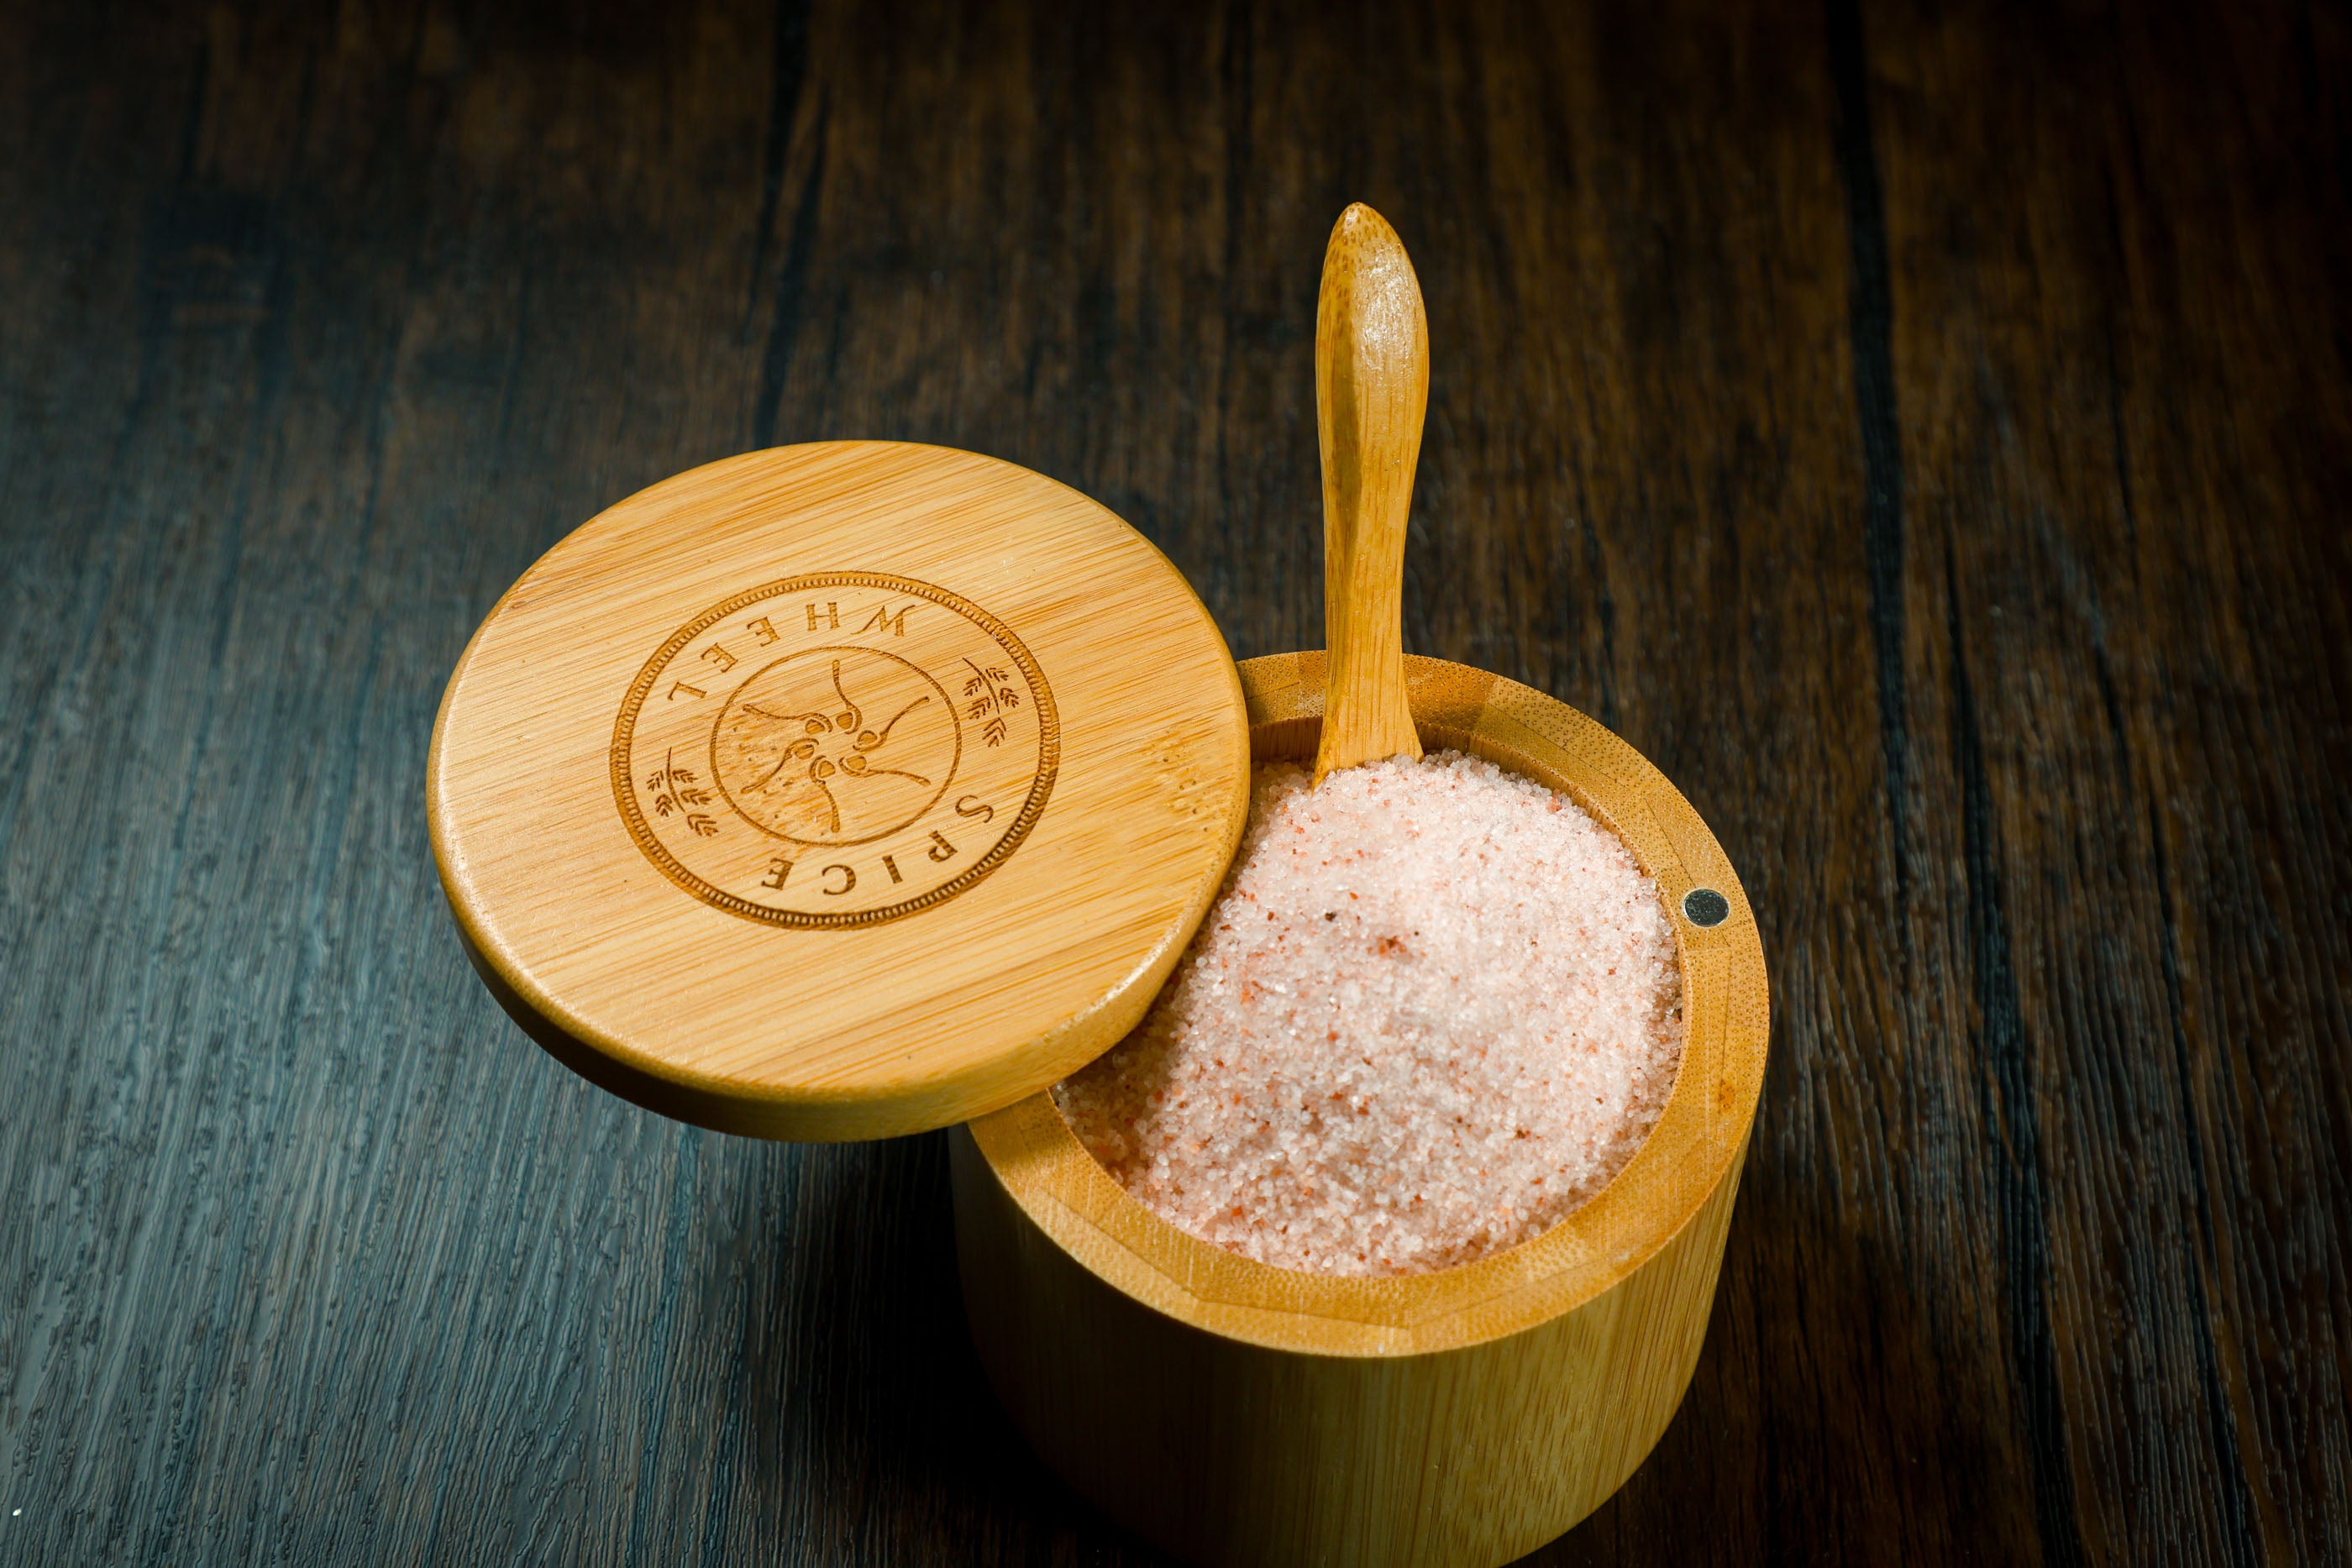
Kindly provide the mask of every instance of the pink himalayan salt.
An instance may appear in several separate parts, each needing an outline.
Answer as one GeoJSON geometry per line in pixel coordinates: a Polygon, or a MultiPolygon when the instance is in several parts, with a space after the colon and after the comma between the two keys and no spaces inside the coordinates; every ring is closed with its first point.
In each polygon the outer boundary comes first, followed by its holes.
{"type": "Polygon", "coordinates": [[[1658,1119],[1680,1061],[1684,1034],[1677,951],[1657,889],[1617,838],[1569,799],[1482,760],[1450,752],[1334,772],[1318,789],[1291,764],[1257,770],[1249,828],[1218,900],[1144,1022],[1110,1052],[1054,1089],[1055,1103],[1087,1149],[1131,1194],[1171,1223],[1224,1249],[1274,1266],[1336,1275],[1399,1275],[1457,1265],[1533,1239],[1591,1197],[1625,1164],[1658,1119]]]}

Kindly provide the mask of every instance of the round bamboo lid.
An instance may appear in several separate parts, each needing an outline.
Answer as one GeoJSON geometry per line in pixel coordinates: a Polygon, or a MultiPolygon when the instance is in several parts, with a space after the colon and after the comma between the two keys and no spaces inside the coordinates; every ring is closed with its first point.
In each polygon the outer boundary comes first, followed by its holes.
{"type": "Polygon", "coordinates": [[[553,547],[495,606],[457,665],[436,727],[427,789],[434,851],[467,952],[499,999],[542,1045],[593,1081],[662,1113],[725,1130],[793,1139],[874,1138],[947,1125],[1013,1103],[1099,1055],[1139,1020],[1213,899],[1246,819],[1250,741],[1236,670],[1215,624],[1180,573],[1151,544],[1100,505],[1043,476],[969,452],[846,441],[749,453],[675,476],[613,507],[553,547]]]}

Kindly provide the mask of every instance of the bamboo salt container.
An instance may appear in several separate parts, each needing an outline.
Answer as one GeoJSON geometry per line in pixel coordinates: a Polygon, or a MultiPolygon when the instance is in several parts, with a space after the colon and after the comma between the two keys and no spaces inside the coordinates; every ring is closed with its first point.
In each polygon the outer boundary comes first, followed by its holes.
{"type": "MultiPolygon", "coordinates": [[[[1471,752],[1569,794],[1622,838],[1673,913],[1684,979],[1685,1054],[1668,1102],[1649,1138],[1604,1191],[1534,1241],[1462,1267],[1394,1279],[1318,1277],[1231,1255],[1166,1223],[1129,1196],[1087,1152],[1045,1092],[956,1131],[952,1166],[960,1267],[973,1340],[998,1396],[1043,1458],[1112,1517],[1183,1559],[1202,1563],[1493,1564],[1509,1561],[1564,1531],[1605,1500],[1648,1454],[1677,1408],[1701,1347],[1763,1071],[1768,1032],[1767,981],[1754,917],[1723,851],[1692,807],[1641,754],[1584,715],[1529,687],[1455,664],[1407,658],[1408,699],[1422,745],[1471,752]]],[[[1241,663],[1254,760],[1311,761],[1321,735],[1325,659],[1312,652],[1241,663]]]]}
{"type": "Polygon", "coordinates": [[[1150,543],[1097,504],[1043,476],[970,452],[840,441],[745,454],[671,477],[614,505],[553,546],[490,611],[452,674],[436,726],[425,792],[434,852],[461,942],[492,993],[530,1036],[593,1082],[671,1115],[731,1132],[803,1140],[896,1136],[978,1118],[951,1133],[958,1249],[974,1343],[1006,1406],[1048,1462],[1139,1532],[1204,1563],[1496,1563],[1566,1529],[1637,1465],[1674,1412],[1698,1354],[1763,1064],[1766,986],[1753,919],[1723,853],[1688,803],[1634,750],[1567,706],[1494,675],[1401,653],[1398,574],[1426,385],[1426,326],[1410,266],[1384,223],[1355,208],[1335,236],[1318,330],[1331,650],[1234,664],[1204,605],[1150,543]],[[1157,1219],[1088,1156],[1045,1092],[1136,1024],[1208,908],[1244,830],[1251,758],[1315,758],[1319,771],[1428,746],[1470,750],[1570,794],[1618,831],[1677,912],[1687,1038],[1678,1078],[1650,1139],[1593,1201],[1527,1245],[1456,1269],[1391,1281],[1306,1276],[1231,1256],[1157,1219]]]}
{"type": "Polygon", "coordinates": [[[1561,1533],[1607,1498],[1646,1456],[1677,1409],[1702,1344],[1764,1066],[1769,1026],[1766,977],[1755,920],[1726,855],[1695,810],[1647,759],[1593,720],[1535,689],[1455,664],[1402,656],[1397,643],[1398,571],[1426,385],[1425,320],[1403,248],[1369,209],[1351,208],[1334,234],[1318,318],[1318,391],[1326,485],[1328,631],[1332,650],[1250,660],[1239,665],[1253,760],[1312,762],[1318,771],[1423,747],[1467,751],[1568,794],[1621,837],[1672,911],[1683,978],[1684,1055],[1666,1105],[1648,1139],[1600,1194],[1535,1240],[1460,1267],[1400,1278],[1347,1278],[1277,1269],[1229,1253],[1159,1219],[1094,1161],[1044,1092],[953,1133],[952,1174],[960,1265],[971,1335],[999,1397],[1043,1458],[1113,1517],[1185,1560],[1219,1564],[1487,1565],[1507,1562],[1561,1533]]]}

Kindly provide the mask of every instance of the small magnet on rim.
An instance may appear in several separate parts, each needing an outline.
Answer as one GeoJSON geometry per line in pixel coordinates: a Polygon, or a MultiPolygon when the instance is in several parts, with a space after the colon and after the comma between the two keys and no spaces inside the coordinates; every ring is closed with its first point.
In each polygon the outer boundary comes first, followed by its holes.
{"type": "Polygon", "coordinates": [[[1712,888],[1692,888],[1682,900],[1683,914],[1692,925],[1705,928],[1720,925],[1729,916],[1730,905],[1724,894],[1712,888]]]}

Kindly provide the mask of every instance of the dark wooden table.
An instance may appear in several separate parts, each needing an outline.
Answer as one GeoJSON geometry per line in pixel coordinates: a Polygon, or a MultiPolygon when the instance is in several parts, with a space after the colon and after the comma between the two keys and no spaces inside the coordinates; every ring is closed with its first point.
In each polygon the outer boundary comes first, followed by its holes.
{"type": "Polygon", "coordinates": [[[961,1335],[938,1136],[870,1146],[772,1146],[680,1127],[592,1091],[524,1040],[473,978],[449,928],[423,829],[424,755],[446,674],[497,593],[562,533],[637,486],[739,448],[850,434],[946,442],[1027,464],[1105,500],[1174,557],[1245,656],[1321,641],[1310,334],[1324,233],[1351,197],[1395,221],[1425,283],[1436,365],[1406,592],[1408,646],[1507,673],[1588,708],[1654,758],[1709,818],[1747,879],[1776,980],[1774,1051],[1708,1343],[1683,1411],[1644,1469],[1541,1563],[2344,1562],[2352,1551],[2352,22],[2325,8],[1675,6],[971,7],[541,5],[476,20],[439,8],[88,4],[7,6],[0,57],[0,1559],[11,1563],[1145,1563],[1028,1457],[990,1400],[961,1335]]]}

